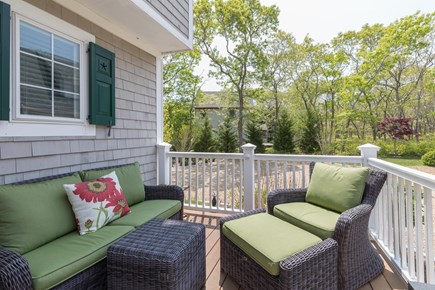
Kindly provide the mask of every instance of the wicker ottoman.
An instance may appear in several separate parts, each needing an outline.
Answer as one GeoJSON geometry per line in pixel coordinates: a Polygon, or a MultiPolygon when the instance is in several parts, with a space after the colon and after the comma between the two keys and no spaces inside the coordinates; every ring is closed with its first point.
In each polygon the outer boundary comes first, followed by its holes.
{"type": "Polygon", "coordinates": [[[199,289],[205,285],[205,225],[173,220],[152,219],[108,248],[107,256],[107,273],[108,289],[169,289],[190,290],[199,289]]]}
{"type": "MultiPolygon", "coordinates": [[[[307,248],[302,248],[298,245],[304,237],[304,231],[289,224],[288,231],[284,237],[281,232],[276,232],[267,231],[268,226],[264,222],[256,223],[260,220],[270,222],[270,219],[279,219],[263,212],[265,210],[255,210],[249,212],[227,217],[221,219],[220,223],[221,227],[221,269],[228,274],[240,285],[242,289],[259,290],[289,289],[302,290],[316,290],[320,289],[325,290],[336,290],[338,286],[337,259],[337,255],[338,249],[337,242],[332,239],[321,241],[307,248]],[[272,244],[277,244],[272,241],[281,239],[283,247],[290,248],[294,247],[299,248],[295,253],[280,261],[278,267],[273,275],[266,270],[257,262],[251,257],[255,250],[250,249],[248,254],[243,251],[231,240],[223,232],[228,232],[228,230],[223,230],[225,223],[237,220],[239,225],[243,226],[242,232],[253,232],[263,236],[261,240],[268,241],[272,244]],[[254,215],[256,224],[246,223],[247,220],[253,220],[254,215]]],[[[238,243],[243,240],[244,245],[253,245],[252,240],[247,240],[240,236],[238,243]]],[[[257,251],[263,252],[269,243],[262,245],[262,249],[257,251]]],[[[284,228],[280,227],[283,231],[287,231],[287,229],[284,224],[284,228]]],[[[311,234],[306,232],[308,240],[311,234]]],[[[260,259],[257,254],[255,259],[260,259]]],[[[271,223],[277,222],[272,220],[271,223]]]]}

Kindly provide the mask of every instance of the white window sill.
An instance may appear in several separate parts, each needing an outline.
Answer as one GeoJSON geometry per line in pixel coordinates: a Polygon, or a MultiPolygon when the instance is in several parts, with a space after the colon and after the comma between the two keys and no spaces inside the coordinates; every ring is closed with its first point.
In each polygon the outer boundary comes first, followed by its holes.
{"type": "Polygon", "coordinates": [[[62,124],[32,123],[28,123],[0,121],[0,137],[37,137],[80,136],[96,136],[96,125],[80,124],[62,124]]]}

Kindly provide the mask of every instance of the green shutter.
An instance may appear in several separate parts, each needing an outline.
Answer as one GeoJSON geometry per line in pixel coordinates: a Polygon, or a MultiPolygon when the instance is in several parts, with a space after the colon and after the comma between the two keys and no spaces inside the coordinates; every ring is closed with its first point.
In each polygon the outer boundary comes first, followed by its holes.
{"type": "Polygon", "coordinates": [[[0,2],[0,120],[9,120],[9,104],[10,96],[9,92],[10,78],[10,5],[0,2]]]}
{"type": "Polygon", "coordinates": [[[110,126],[115,125],[115,54],[110,51],[103,48],[94,43],[90,43],[90,113],[89,120],[91,124],[110,126]]]}

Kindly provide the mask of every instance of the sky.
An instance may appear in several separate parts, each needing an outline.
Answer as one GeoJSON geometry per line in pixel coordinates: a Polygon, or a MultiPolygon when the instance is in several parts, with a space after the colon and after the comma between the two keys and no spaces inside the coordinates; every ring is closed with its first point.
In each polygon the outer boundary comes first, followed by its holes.
{"type": "MultiPolygon", "coordinates": [[[[340,32],[344,32],[352,30],[358,30],[365,24],[370,24],[381,23],[386,25],[396,20],[419,11],[423,13],[435,12],[435,0],[260,0],[261,4],[267,6],[274,5],[278,6],[280,10],[280,29],[290,33],[295,37],[297,42],[301,42],[307,34],[317,42],[327,43],[340,32]]],[[[201,73],[206,80],[202,88],[203,91],[220,90],[220,86],[206,76],[209,69],[208,60],[203,60],[196,72],[201,73]]]]}

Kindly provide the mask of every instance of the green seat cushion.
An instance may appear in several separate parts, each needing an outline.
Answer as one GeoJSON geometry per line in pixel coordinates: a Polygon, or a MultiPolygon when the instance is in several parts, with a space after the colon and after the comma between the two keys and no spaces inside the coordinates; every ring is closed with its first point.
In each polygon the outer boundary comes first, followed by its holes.
{"type": "Polygon", "coordinates": [[[320,238],[284,221],[266,213],[262,213],[249,216],[224,223],[222,230],[224,235],[230,240],[252,259],[272,275],[279,275],[280,268],[279,266],[281,261],[294,254],[321,242],[320,238]]]}
{"type": "Polygon", "coordinates": [[[17,185],[0,185],[0,246],[8,248],[23,254],[66,234],[75,230],[76,226],[73,212],[62,184],[82,182],[78,174],[70,176],[37,183],[17,185]]]}
{"type": "Polygon", "coordinates": [[[136,161],[135,163],[120,167],[110,169],[98,170],[93,170],[81,171],[80,175],[83,181],[91,181],[108,174],[113,171],[115,171],[121,186],[123,192],[127,200],[129,206],[133,205],[142,201],[144,201],[145,197],[144,184],[138,163],[136,161]]]}
{"type": "Polygon", "coordinates": [[[25,254],[24,257],[28,261],[32,279],[33,287],[35,290],[42,289],[48,289],[68,279],[105,258],[107,254],[107,249],[112,243],[133,230],[133,227],[125,226],[120,226],[116,227],[105,227],[95,232],[82,236],[78,235],[75,231],[25,254]]]}
{"type": "Polygon", "coordinates": [[[334,232],[337,221],[340,215],[339,213],[305,202],[291,202],[293,203],[280,204],[274,207],[273,212],[274,216],[305,230],[319,237],[323,240],[332,236],[334,232]]]}
{"type": "Polygon", "coordinates": [[[132,206],[130,207],[131,211],[130,213],[108,224],[117,226],[121,225],[125,225],[137,227],[154,218],[168,218],[178,212],[181,208],[181,202],[176,200],[148,200],[132,206]]]}
{"type": "Polygon", "coordinates": [[[361,203],[367,177],[369,173],[369,168],[365,167],[355,168],[347,168],[334,166],[320,163],[316,163],[312,174],[306,197],[306,201],[340,213],[358,205],[361,203]]]}

